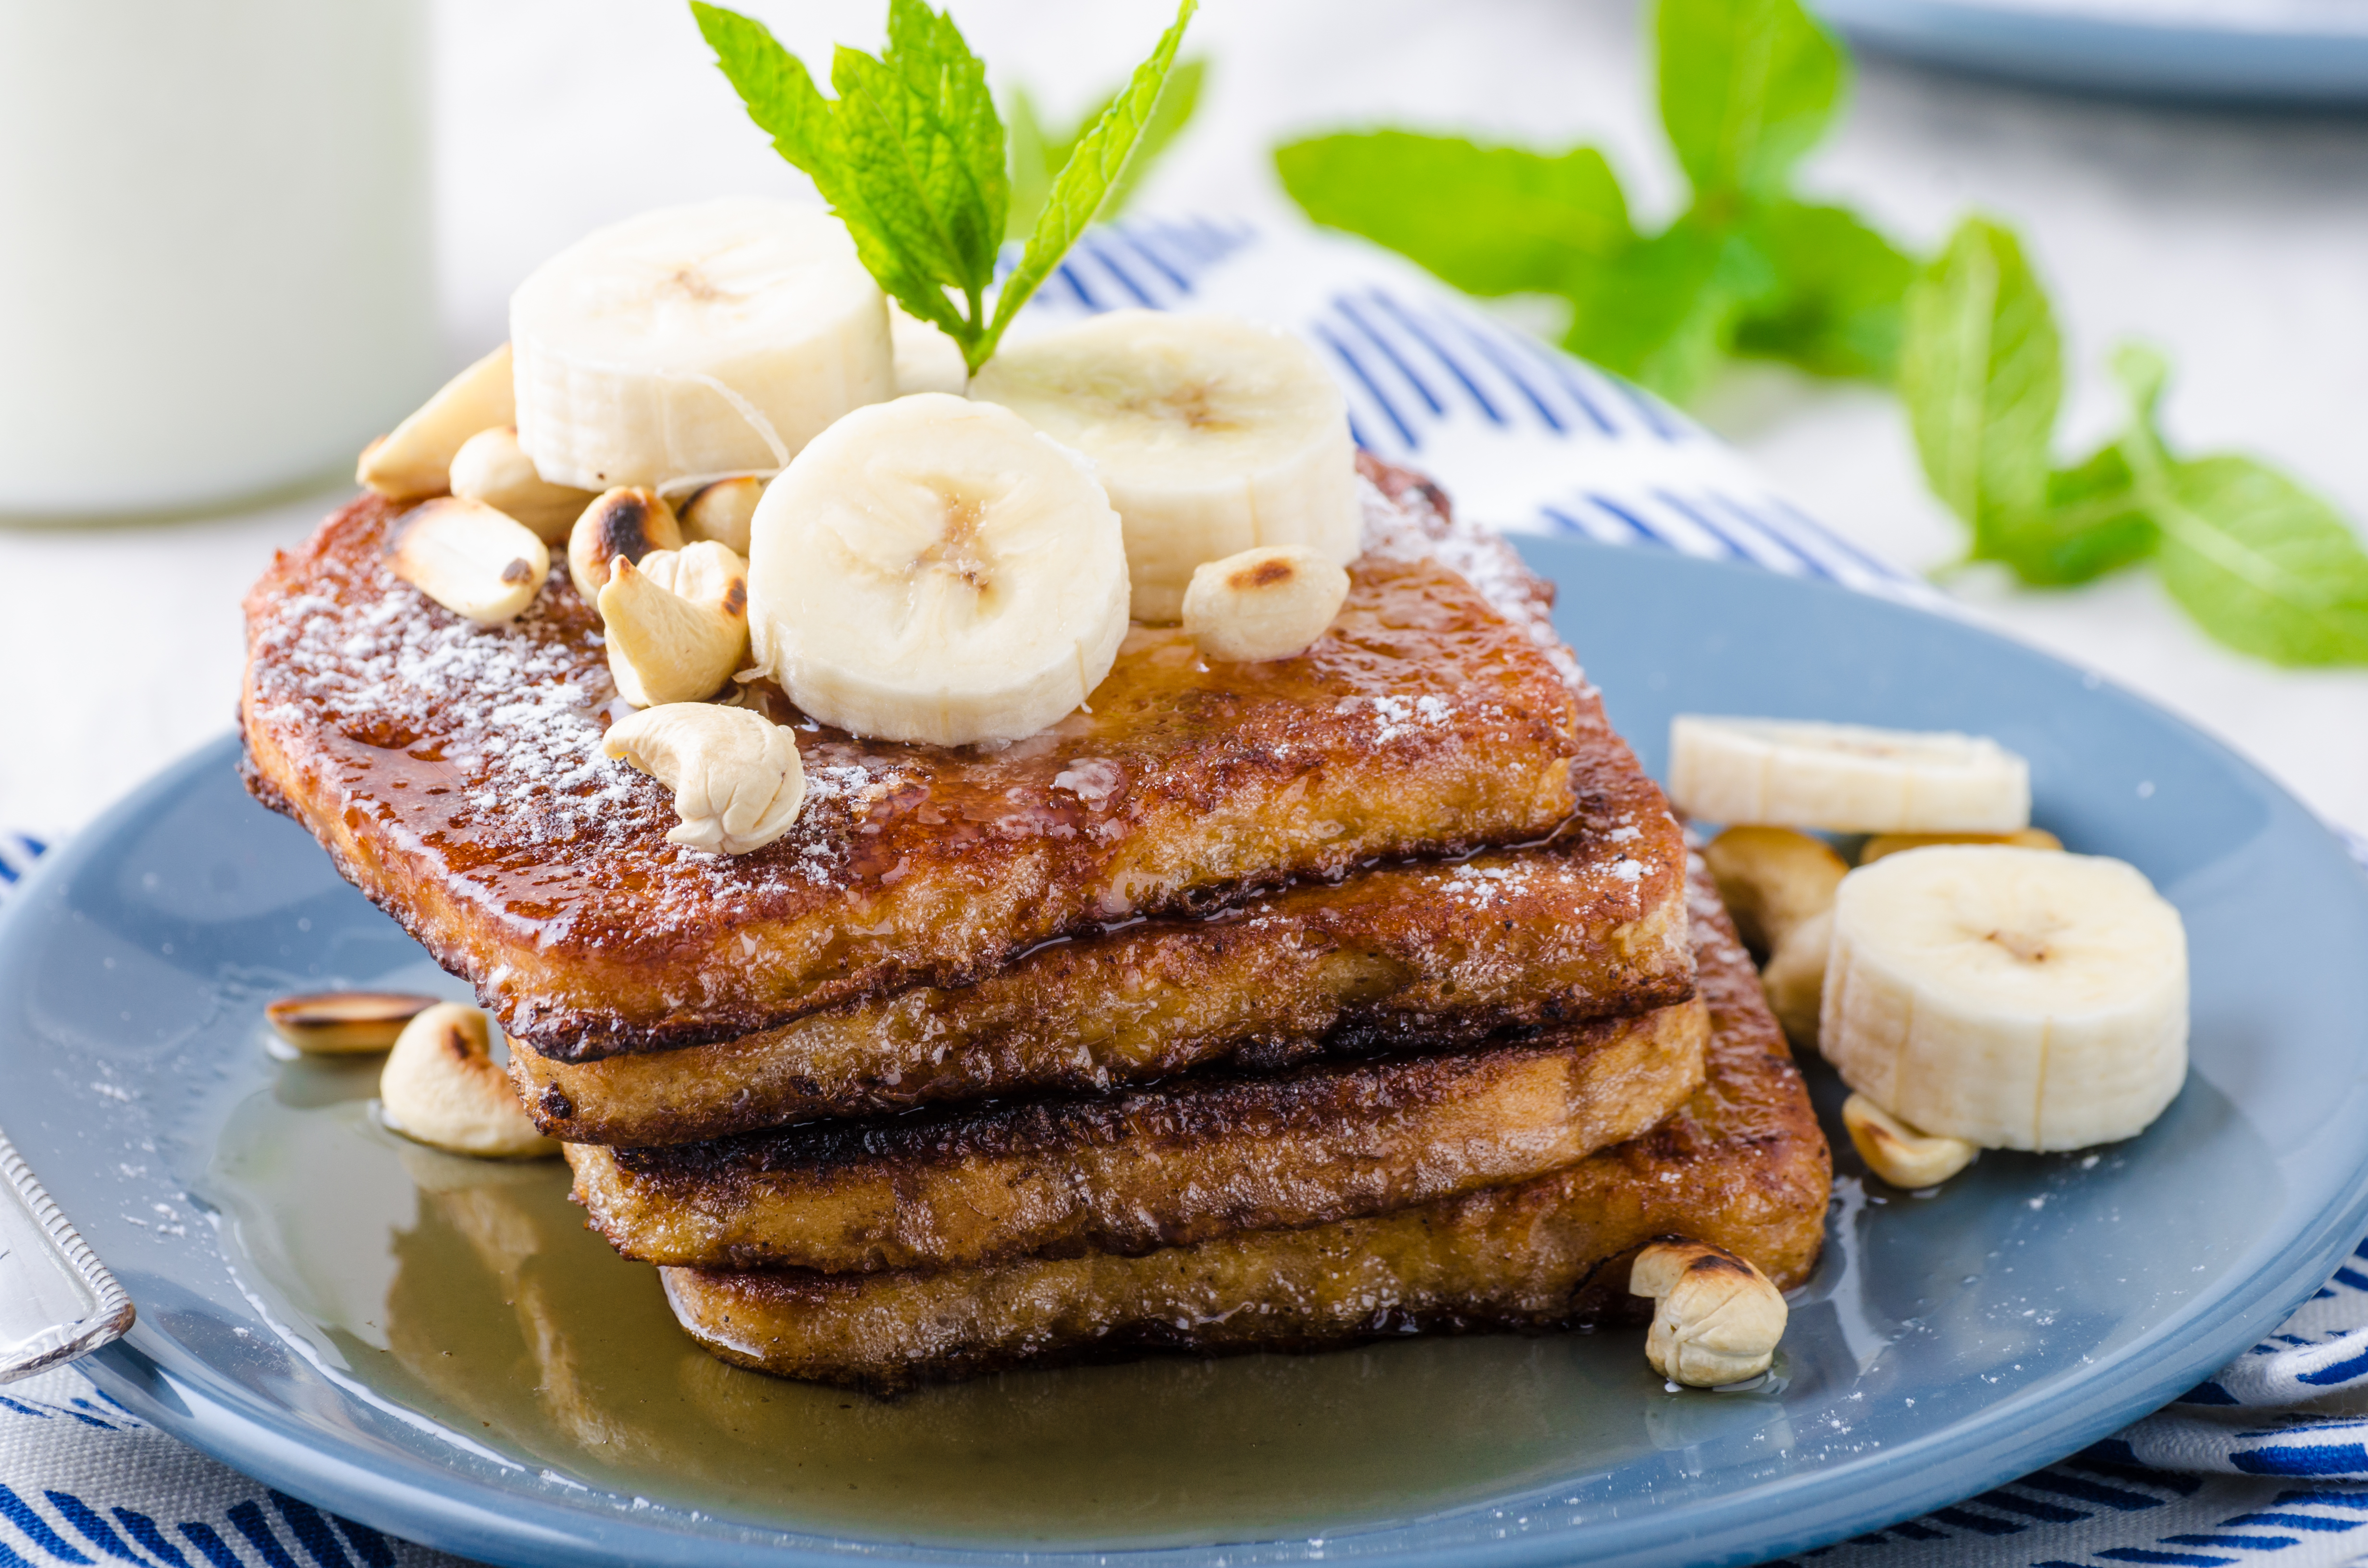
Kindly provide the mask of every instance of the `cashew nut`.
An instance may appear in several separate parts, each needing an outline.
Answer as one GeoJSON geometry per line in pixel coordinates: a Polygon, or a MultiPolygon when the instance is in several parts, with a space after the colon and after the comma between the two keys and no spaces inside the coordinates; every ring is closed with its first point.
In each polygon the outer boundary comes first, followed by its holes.
{"type": "Polygon", "coordinates": [[[587,605],[596,603],[602,586],[609,580],[610,562],[621,557],[638,564],[652,551],[681,549],[683,539],[672,509],[654,490],[619,487],[597,495],[571,526],[567,555],[571,578],[587,605]]]}
{"type": "Polygon", "coordinates": [[[679,824],[666,835],[670,842],[729,855],[750,852],[782,835],[795,822],[804,791],[802,762],[791,731],[750,710],[680,701],[650,708],[610,725],[603,741],[604,752],[658,779],[674,792],[679,824]]]}
{"type": "Polygon", "coordinates": [[[713,482],[693,492],[679,509],[678,519],[684,538],[689,541],[709,540],[721,543],[745,557],[749,548],[753,516],[768,482],[754,475],[713,482]]]}
{"type": "Polygon", "coordinates": [[[515,420],[511,349],[507,343],[458,374],[388,435],[370,443],[362,453],[357,470],[357,482],[388,498],[404,501],[426,498],[447,491],[451,462],[465,442],[480,431],[515,420]]]}
{"type": "Polygon", "coordinates": [[[620,695],[636,708],[694,701],[712,696],[744,663],[748,645],[746,563],[725,545],[702,540],[677,551],[651,551],[637,565],[621,555],[610,562],[610,579],[598,595],[598,607],[605,625],[607,660],[620,695]]]}
{"type": "Polygon", "coordinates": [[[1870,1169],[1892,1186],[1911,1191],[1936,1186],[1965,1168],[1978,1155],[1978,1146],[1960,1138],[1924,1133],[1890,1114],[1862,1094],[1852,1093],[1842,1106],[1842,1117],[1852,1143],[1870,1169]]]}
{"type": "Polygon", "coordinates": [[[519,1102],[507,1074],[491,1060],[487,1016],[474,1007],[441,1002],[420,1012],[401,1030],[381,1076],[380,1097],[382,1119],[390,1128],[416,1141],[454,1153],[493,1158],[535,1157],[559,1153],[561,1145],[539,1132],[519,1102]]]}
{"type": "Polygon", "coordinates": [[[268,1004],[266,1018],[279,1037],[300,1051],[313,1054],[362,1054],[390,1050],[409,1020],[437,1003],[435,997],[412,994],[369,992],[343,992],[290,995],[268,1004]]]}
{"type": "Polygon", "coordinates": [[[589,492],[544,482],[518,443],[515,426],[501,425],[481,431],[465,441],[450,462],[450,487],[454,495],[483,502],[517,519],[547,543],[562,543],[568,539],[572,525],[593,498],[589,492]]]}
{"type": "Polygon", "coordinates": [[[2006,833],[1993,834],[1970,833],[1884,834],[1869,837],[1861,848],[1857,864],[1866,866],[1885,856],[1907,849],[1942,844],[1997,844],[2030,848],[2059,851],[2064,847],[2059,838],[2045,830],[2027,827],[2006,833]]]}
{"type": "Polygon", "coordinates": [[[1295,546],[1256,548],[1197,566],[1183,598],[1182,628],[1207,658],[1222,662],[1257,662],[1294,656],[1306,651],[1332,623],[1347,596],[1349,582],[1345,570],[1312,549],[1295,546]]]}
{"type": "Polygon", "coordinates": [[[491,626],[508,622],[534,600],[549,574],[549,550],[529,529],[499,511],[480,502],[442,496],[422,504],[404,516],[386,549],[393,572],[445,608],[481,625],[491,626]]]}
{"type": "Polygon", "coordinates": [[[1657,1300],[1645,1353],[1652,1366],[1669,1381],[1699,1387],[1714,1387],[1748,1379],[1769,1369],[1789,1314],[1782,1294],[1753,1264],[1725,1248],[1679,1237],[1664,1237],[1645,1246],[1635,1258],[1629,1286],[1632,1294],[1657,1300]]]}
{"type": "Polygon", "coordinates": [[[1743,939],[1755,953],[1770,956],[1799,923],[1831,908],[1839,884],[1850,867],[1823,840],[1792,829],[1768,826],[1736,826],[1720,833],[1702,853],[1743,939]]]}

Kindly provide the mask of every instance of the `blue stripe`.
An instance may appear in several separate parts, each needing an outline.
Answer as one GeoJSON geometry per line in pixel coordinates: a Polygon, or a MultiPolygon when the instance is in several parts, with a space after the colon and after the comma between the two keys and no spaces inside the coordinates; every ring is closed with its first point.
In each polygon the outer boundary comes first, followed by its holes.
{"type": "Polygon", "coordinates": [[[1355,354],[1330,331],[1318,324],[1310,329],[1345,365],[1398,431],[1407,451],[1419,450],[1419,438],[1385,396],[1355,354]]]}
{"type": "Polygon", "coordinates": [[[1371,291],[1374,303],[1427,349],[1462,385],[1486,419],[1498,426],[1507,426],[1508,420],[1456,358],[1449,355],[1413,316],[1390,295],[1382,290],[1376,289],[1371,291]]]}
{"type": "Polygon", "coordinates": [[[270,1568],[299,1568],[281,1544],[257,1503],[247,1499],[233,1506],[227,1513],[228,1519],[256,1550],[270,1568]]]}
{"type": "Polygon", "coordinates": [[[2348,1267],[2338,1268],[2333,1278],[2338,1281],[2354,1290],[2368,1290],[2368,1277],[2348,1267]]]}
{"type": "Polygon", "coordinates": [[[2237,1536],[2215,1534],[2180,1534],[2163,1538],[2163,1544],[2226,1547],[2258,1551],[2281,1550],[2300,1544],[2299,1538],[2274,1536],[2237,1536]]]}
{"type": "Polygon", "coordinates": [[[2232,1406],[2239,1403],[2216,1383],[2206,1381],[2181,1396],[2177,1403],[2203,1405],[2232,1406]]]}
{"type": "Polygon", "coordinates": [[[238,1556],[209,1525],[199,1521],[184,1522],[179,1528],[183,1535],[191,1542],[214,1568],[247,1568],[238,1556]]]}
{"type": "Polygon", "coordinates": [[[1512,365],[1504,358],[1487,333],[1471,322],[1452,318],[1452,323],[1478,353],[1520,391],[1552,431],[1558,435],[1566,433],[1565,423],[1512,365]]]}
{"type": "Polygon", "coordinates": [[[1367,340],[1371,341],[1400,373],[1432,414],[1441,415],[1446,412],[1445,405],[1406,360],[1356,309],[1353,301],[1344,296],[1337,296],[1333,301],[1334,306],[1367,340]]]}
{"type": "Polygon", "coordinates": [[[1876,580],[1899,584],[1920,584],[1918,580],[1869,555],[1850,540],[1817,522],[1779,495],[1770,494],[1763,499],[1767,506],[1856,565],[1876,580]]]}
{"type": "Polygon", "coordinates": [[[2284,1528],[2299,1528],[2326,1533],[2339,1533],[2360,1528],[2366,1521],[2326,1518],[2317,1516],[2271,1511],[2244,1514],[2223,1521],[2223,1527],[2268,1526],[2284,1528]]]}
{"type": "Polygon", "coordinates": [[[1755,533],[1799,562],[1805,574],[1824,580],[1832,580],[1835,574],[1828,563],[1810,553],[1799,541],[1785,531],[1777,528],[1726,493],[1713,490],[1703,493],[1706,500],[1753,529],[1755,533]]]}
{"type": "Polygon", "coordinates": [[[1518,349],[1551,374],[1561,389],[1597,427],[1600,433],[1609,437],[1617,437],[1618,428],[1591,396],[1573,360],[1560,352],[1524,335],[1515,334],[1511,339],[1518,349]]]}
{"type": "Polygon", "coordinates": [[[0,1517],[6,1517],[38,1547],[71,1563],[90,1565],[94,1561],[61,1538],[43,1517],[32,1509],[7,1485],[0,1483],[0,1517]]]}
{"type": "Polygon", "coordinates": [[[1634,513],[1599,494],[1590,493],[1587,497],[1595,506],[1625,523],[1645,539],[1665,548],[1675,549],[1672,542],[1634,513]]]}
{"type": "Polygon", "coordinates": [[[338,1516],[330,1516],[355,1551],[369,1568],[395,1568],[397,1558],[387,1538],[368,1527],[338,1516]]]}
{"type": "Polygon", "coordinates": [[[2271,1446],[2232,1453],[2230,1462],[2241,1473],[2300,1476],[2350,1474],[2368,1469],[2368,1446],[2357,1441],[2338,1444],[2271,1446]]]}
{"type": "Polygon", "coordinates": [[[2180,1565],[2183,1568],[2219,1568],[2237,1560],[2229,1558],[2192,1553],[2166,1552],[2139,1548],[2121,1547],[2101,1550],[2093,1554],[2099,1557],[2117,1561],[2148,1564],[2180,1565]]]}
{"type": "Polygon", "coordinates": [[[1100,245],[1093,235],[1079,238],[1078,248],[1091,256],[1144,307],[1157,309],[1160,302],[1100,245]]]}
{"type": "Polygon", "coordinates": [[[1893,1533],[1904,1536],[1912,1540],[1925,1541],[1948,1539],[1944,1532],[1937,1531],[1915,1522],[1910,1521],[1890,1527],[1893,1533]]]}
{"type": "Polygon", "coordinates": [[[1172,267],[1133,233],[1123,226],[1114,226],[1109,232],[1166,278],[1179,294],[1191,294],[1194,285],[1183,273],[1172,267]]]}
{"type": "Polygon", "coordinates": [[[2368,1372],[2368,1348],[2348,1359],[2314,1371],[2300,1374],[2297,1381],[2317,1386],[2349,1381],[2368,1372]]]}
{"type": "Polygon", "coordinates": [[[74,1494],[52,1489],[44,1491],[44,1496],[73,1527],[103,1553],[142,1568],[149,1568],[108,1523],[74,1494]]]}
{"type": "Polygon", "coordinates": [[[1099,312],[1106,309],[1086,287],[1082,278],[1072,262],[1064,261],[1056,269],[1055,275],[1067,286],[1078,302],[1089,311],[1099,312]]]}
{"type": "Polygon", "coordinates": [[[1767,568],[1769,564],[1747,550],[1732,536],[1696,508],[1672,492],[1662,490],[1654,493],[1654,497],[1669,509],[1696,526],[1725,548],[1728,556],[1767,568]]]}
{"type": "Polygon", "coordinates": [[[171,1568],[189,1568],[187,1559],[162,1534],[149,1517],[118,1506],[111,1510],[119,1523],[131,1539],[171,1568]]]}
{"type": "Polygon", "coordinates": [[[353,1568],[353,1563],[329,1525],[325,1516],[308,1504],[274,1490],[268,1493],[272,1504],[296,1538],[322,1568],[353,1568]]]}

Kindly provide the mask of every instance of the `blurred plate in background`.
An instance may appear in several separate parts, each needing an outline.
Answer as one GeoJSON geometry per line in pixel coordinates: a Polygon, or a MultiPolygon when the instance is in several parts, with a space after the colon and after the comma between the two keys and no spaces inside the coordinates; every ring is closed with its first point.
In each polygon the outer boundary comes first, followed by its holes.
{"type": "Polygon", "coordinates": [[[2368,6],[2354,0],[1810,0],[1813,7],[1861,46],[1916,60],[2070,89],[2127,95],[2291,105],[2368,105],[2368,6]]]}

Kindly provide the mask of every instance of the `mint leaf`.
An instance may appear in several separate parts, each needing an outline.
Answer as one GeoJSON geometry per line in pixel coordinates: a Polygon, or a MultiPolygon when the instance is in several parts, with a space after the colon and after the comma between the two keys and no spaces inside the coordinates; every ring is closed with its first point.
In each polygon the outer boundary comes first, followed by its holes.
{"type": "Polygon", "coordinates": [[[1975,217],[1962,223],[1942,254],[1925,268],[1908,292],[1898,383],[1925,472],[1935,493],[1974,528],[1975,559],[2003,559],[2002,535],[2024,525],[2045,506],[2052,436],[2061,396],[2060,345],[2047,301],[2009,230],[1975,217]]]}
{"type": "Polygon", "coordinates": [[[1273,156],[1284,188],[1316,222],[1361,235],[1404,255],[1455,287],[1478,295],[1565,291],[1592,267],[1621,254],[1634,240],[1624,198],[1602,154],[1586,146],[1552,155],[1449,137],[1386,131],[1316,137],[1279,147],[1273,156]]]}
{"type": "Polygon", "coordinates": [[[1842,94],[1848,62],[1839,46],[1794,0],[1659,0],[1655,15],[1660,112],[1666,131],[1700,201],[1736,194],[1773,199],[1781,195],[1793,165],[1824,135],[1842,94]]]}
{"type": "Polygon", "coordinates": [[[1121,92],[1079,143],[1055,180],[1043,212],[1017,266],[1002,285],[991,322],[978,345],[964,344],[966,359],[973,373],[992,355],[994,346],[1019,309],[1049,275],[1098,210],[1122,170],[1152,113],[1198,0],[1181,0],[1176,19],[1121,92]]]}
{"type": "Polygon", "coordinates": [[[690,9],[703,37],[755,122],[768,134],[783,158],[813,178],[826,199],[837,204],[826,182],[835,183],[840,167],[830,103],[823,97],[803,63],[787,51],[761,22],[699,0],[691,0],[690,9]]]}
{"type": "Polygon", "coordinates": [[[1738,323],[1734,345],[1739,353],[1784,360],[1816,375],[1890,381],[1896,373],[1904,324],[1904,299],[1918,272],[1917,263],[1845,209],[1785,201],[1751,212],[1744,230],[1766,259],[1776,282],[1774,300],[1738,323]]]}
{"type": "Polygon", "coordinates": [[[2368,555],[2351,528],[2325,501],[2268,466],[2242,457],[2223,456],[2170,464],[2148,506],[2162,533],[2156,568],[2169,591],[2211,635],[2239,651],[2288,665],[2368,663],[2368,555]]]}
{"type": "Polygon", "coordinates": [[[1773,299],[1775,280],[1763,257],[1742,235],[1689,215],[1657,236],[1636,243],[1590,276],[1574,292],[1575,315],[1565,347],[1676,402],[1686,402],[1706,383],[1733,343],[1736,324],[1748,312],[1773,299]]]}

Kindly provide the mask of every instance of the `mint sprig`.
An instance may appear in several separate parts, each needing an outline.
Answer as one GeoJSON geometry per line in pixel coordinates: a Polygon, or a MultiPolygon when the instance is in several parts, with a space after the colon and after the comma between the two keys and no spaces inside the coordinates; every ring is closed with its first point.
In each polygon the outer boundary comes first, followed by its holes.
{"type": "Polygon", "coordinates": [[[1841,209],[1802,200],[1789,189],[1793,170],[1838,117],[1848,82],[1847,53],[1794,0],[1659,0],[1655,9],[1657,96],[1665,134],[1694,192],[1690,207],[1657,234],[1635,229],[1618,181],[1598,150],[1583,146],[1551,153],[1393,130],[1320,136],[1279,147],[1275,163],[1286,189],[1316,222],[1373,238],[1475,295],[1559,295],[1572,309],[1565,347],[1679,402],[1689,401],[1736,353],[1784,359],[1817,374],[1890,379],[1900,338],[1900,302],[1917,265],[1873,228],[1841,209]]]}
{"type": "Polygon", "coordinates": [[[1121,178],[1151,116],[1197,0],[1181,0],[1176,20],[1053,178],[1045,207],[1011,276],[995,290],[996,259],[1009,220],[1012,194],[1008,135],[986,85],[985,67],[949,17],[916,0],[890,0],[887,48],[877,57],[842,46],[833,53],[830,98],[821,94],[806,66],[758,22],[724,8],[691,0],[693,17],[753,119],[786,160],[808,175],[850,233],[860,257],[885,290],[911,313],[939,327],[960,347],[972,374],[985,363],[1018,309],[1053,270],[1121,178]]]}
{"type": "Polygon", "coordinates": [[[2328,503],[2271,467],[2238,454],[2181,459],[2162,435],[2157,414],[2169,367],[2152,349],[2125,345],[2112,360],[2132,408],[2123,434],[2067,470],[2051,467],[2052,438],[2061,385],[2060,349],[2043,292],[2009,233],[1986,219],[1967,221],[1911,290],[1900,388],[1932,486],[1973,528],[1972,559],[2001,562],[2032,585],[2077,585],[2150,558],[2165,587],[2207,632],[2237,650],[2288,666],[2368,663],[2368,551],[2328,503]]]}

